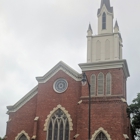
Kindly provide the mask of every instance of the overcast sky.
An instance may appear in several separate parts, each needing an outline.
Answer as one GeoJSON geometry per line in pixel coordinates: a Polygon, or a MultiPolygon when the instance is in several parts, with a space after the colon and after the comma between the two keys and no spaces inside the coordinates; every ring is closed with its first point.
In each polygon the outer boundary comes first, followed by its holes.
{"type": "MultiPolygon", "coordinates": [[[[0,136],[3,137],[6,131],[6,122],[8,118],[6,106],[14,104],[37,84],[35,77],[44,75],[48,71],[61,60],[80,73],[81,71],[77,64],[86,62],[86,34],[89,22],[91,23],[93,29],[93,33],[97,35],[97,9],[99,8],[101,0],[28,0],[0,0],[0,126],[0,136]]],[[[123,58],[127,60],[131,77],[127,79],[128,104],[130,104],[133,98],[135,98],[140,90],[140,18],[140,0],[111,0],[111,4],[114,8],[114,23],[117,18],[123,40],[123,58]]]]}

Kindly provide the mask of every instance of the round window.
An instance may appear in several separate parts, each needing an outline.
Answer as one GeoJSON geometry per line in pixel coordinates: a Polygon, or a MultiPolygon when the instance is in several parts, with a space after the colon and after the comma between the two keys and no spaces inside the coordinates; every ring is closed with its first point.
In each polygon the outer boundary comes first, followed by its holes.
{"type": "Polygon", "coordinates": [[[57,79],[54,83],[53,87],[56,92],[58,93],[62,93],[66,90],[68,86],[68,82],[64,79],[60,78],[61,79],[57,79]]]}

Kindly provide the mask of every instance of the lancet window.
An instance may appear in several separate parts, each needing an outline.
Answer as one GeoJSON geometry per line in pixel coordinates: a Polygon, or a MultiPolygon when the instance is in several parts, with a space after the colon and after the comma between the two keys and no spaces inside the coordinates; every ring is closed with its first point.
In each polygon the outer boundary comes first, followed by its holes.
{"type": "Polygon", "coordinates": [[[111,82],[112,78],[110,73],[109,72],[106,76],[106,93],[107,95],[111,94],[111,84],[112,80],[111,82]]]}
{"type": "Polygon", "coordinates": [[[90,91],[91,95],[95,95],[96,93],[96,77],[94,73],[92,76],[91,74],[90,81],[90,91]]]}
{"type": "Polygon", "coordinates": [[[21,140],[27,140],[26,136],[24,134],[18,139],[21,140]]]}
{"type": "Polygon", "coordinates": [[[104,133],[102,132],[100,132],[97,136],[95,140],[108,140],[104,133]]]}
{"type": "Polygon", "coordinates": [[[105,11],[102,16],[102,29],[106,29],[106,16],[105,11]]]}
{"type": "Polygon", "coordinates": [[[48,139],[46,140],[69,140],[69,130],[70,132],[69,128],[69,124],[68,119],[64,112],[60,109],[58,109],[52,116],[50,119],[50,120],[48,128],[48,139]]]}
{"type": "Polygon", "coordinates": [[[98,76],[98,95],[103,95],[104,93],[104,74],[103,73],[99,73],[98,76]]]}

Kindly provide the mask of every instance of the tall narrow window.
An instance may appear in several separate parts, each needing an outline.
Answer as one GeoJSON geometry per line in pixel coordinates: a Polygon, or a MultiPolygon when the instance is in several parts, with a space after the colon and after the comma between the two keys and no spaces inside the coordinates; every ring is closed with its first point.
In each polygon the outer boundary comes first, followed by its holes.
{"type": "Polygon", "coordinates": [[[111,94],[111,79],[112,81],[111,74],[109,72],[106,76],[106,94],[109,95],[111,94]]]}
{"type": "Polygon", "coordinates": [[[104,93],[104,74],[103,73],[99,73],[98,76],[98,95],[103,95],[104,93]]]}
{"type": "Polygon", "coordinates": [[[64,112],[60,109],[58,109],[52,116],[50,119],[50,122],[48,128],[48,139],[46,140],[69,140],[69,124],[68,119],[64,112]]]}
{"type": "Polygon", "coordinates": [[[102,16],[102,29],[106,29],[106,16],[105,11],[102,16]]]}
{"type": "Polygon", "coordinates": [[[101,45],[100,41],[97,41],[96,46],[96,60],[101,60],[101,45]]]}
{"type": "Polygon", "coordinates": [[[26,136],[24,134],[18,139],[21,140],[27,140],[26,136]]]}
{"type": "Polygon", "coordinates": [[[95,140],[108,140],[104,133],[100,132],[97,136],[95,140]]]}
{"type": "Polygon", "coordinates": [[[106,40],[105,45],[105,59],[108,60],[110,59],[110,44],[109,40],[106,40]]]}
{"type": "Polygon", "coordinates": [[[96,77],[94,73],[92,76],[91,74],[90,81],[90,91],[91,95],[95,95],[96,93],[96,77]]]}

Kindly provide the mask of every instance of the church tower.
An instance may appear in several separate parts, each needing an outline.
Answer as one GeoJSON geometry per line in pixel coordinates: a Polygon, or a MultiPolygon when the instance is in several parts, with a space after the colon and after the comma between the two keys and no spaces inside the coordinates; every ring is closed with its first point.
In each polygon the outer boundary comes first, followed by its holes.
{"type": "Polygon", "coordinates": [[[92,35],[92,33],[91,24],[87,32],[87,61],[88,63],[105,61],[120,60],[122,59],[122,47],[123,47],[122,43],[122,39],[121,35],[119,31],[119,27],[117,21],[116,22],[113,31],[113,19],[114,15],[113,11],[113,7],[110,6],[110,0],[101,0],[101,4],[100,7],[97,12],[98,22],[98,35],[92,35]]]}
{"type": "MultiPolygon", "coordinates": [[[[118,22],[116,21],[113,29],[113,21],[114,15],[113,8],[110,4],[110,0],[101,0],[100,7],[97,12],[98,22],[98,35],[93,35],[94,31],[92,29],[91,25],[89,25],[87,33],[87,63],[79,64],[82,70],[86,75],[90,84],[91,104],[91,135],[92,133],[91,140],[100,140],[101,135],[106,140],[123,140],[128,139],[132,140],[130,128],[130,122],[127,116],[126,110],[127,106],[127,102],[126,83],[128,77],[130,76],[126,60],[122,58],[122,49],[123,47],[122,42],[122,38],[119,29],[118,22]]],[[[88,85],[84,85],[86,86],[82,86],[82,94],[81,98],[83,101],[83,106],[81,104],[79,113],[84,112],[89,113],[83,108],[88,108],[88,85]]],[[[84,128],[81,128],[80,133],[84,134],[84,128]]],[[[82,122],[87,121],[83,118],[82,122]]],[[[80,120],[79,121],[81,124],[80,120]]]]}

